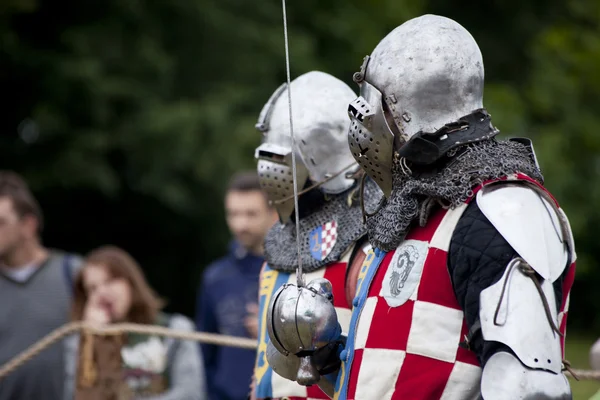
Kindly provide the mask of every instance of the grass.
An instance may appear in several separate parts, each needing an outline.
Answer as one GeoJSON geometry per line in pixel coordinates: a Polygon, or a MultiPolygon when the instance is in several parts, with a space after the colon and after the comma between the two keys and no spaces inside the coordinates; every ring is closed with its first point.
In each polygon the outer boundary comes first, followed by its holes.
{"type": "MultiPolygon", "coordinates": [[[[597,338],[589,335],[582,335],[578,333],[567,332],[566,352],[565,358],[571,362],[572,368],[590,370],[589,357],[589,351],[592,345],[597,338]]],[[[570,381],[574,400],[589,400],[594,394],[600,390],[600,381],[587,380],[577,381],[570,378],[570,381]]]]}

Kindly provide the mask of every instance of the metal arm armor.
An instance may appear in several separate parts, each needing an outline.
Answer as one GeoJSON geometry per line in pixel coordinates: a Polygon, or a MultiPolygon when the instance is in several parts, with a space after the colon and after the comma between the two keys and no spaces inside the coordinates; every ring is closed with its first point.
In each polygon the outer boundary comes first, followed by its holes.
{"type": "Polygon", "coordinates": [[[485,186],[477,195],[477,204],[485,216],[518,254],[507,266],[501,279],[481,292],[479,317],[484,340],[502,343],[509,348],[511,352],[501,350],[491,356],[484,367],[482,378],[482,395],[485,400],[516,399],[572,399],[568,381],[562,373],[562,359],[557,304],[552,284],[575,259],[573,240],[567,217],[544,190],[534,185],[520,182],[485,186]]]}
{"type": "Polygon", "coordinates": [[[267,327],[270,341],[267,353],[269,363],[275,372],[284,377],[305,386],[309,386],[320,382],[322,376],[334,370],[340,365],[329,365],[332,359],[339,363],[339,357],[335,357],[342,338],[341,329],[333,303],[332,286],[328,279],[318,278],[308,283],[305,287],[298,287],[294,285],[285,285],[276,292],[269,305],[267,317],[267,327]]]}
{"type": "MultiPolygon", "coordinates": [[[[317,384],[329,397],[333,397],[335,381],[340,362],[339,353],[344,346],[345,339],[337,343],[335,342],[316,351],[308,360],[317,370],[321,376],[317,384]]],[[[277,350],[270,340],[267,345],[266,355],[267,361],[275,373],[291,381],[298,381],[298,375],[301,365],[303,359],[295,355],[291,354],[285,355],[277,350]]]]}
{"type": "Polygon", "coordinates": [[[568,265],[575,260],[574,242],[569,222],[565,214],[556,204],[549,194],[535,184],[523,181],[513,183],[503,182],[486,186],[477,193],[476,200],[480,209],[485,216],[512,247],[544,280],[549,280],[551,284],[560,276],[568,265]]]}

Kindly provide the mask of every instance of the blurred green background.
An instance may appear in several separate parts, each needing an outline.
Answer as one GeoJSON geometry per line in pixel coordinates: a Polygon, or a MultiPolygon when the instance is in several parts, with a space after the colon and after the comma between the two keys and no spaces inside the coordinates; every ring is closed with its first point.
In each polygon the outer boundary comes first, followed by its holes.
{"type": "MultiPolygon", "coordinates": [[[[261,137],[252,127],[264,102],[286,77],[280,1],[202,0],[1,0],[0,5],[0,83],[5,100],[0,110],[0,168],[11,168],[25,175],[39,198],[47,217],[45,244],[83,253],[100,244],[111,243],[125,247],[141,262],[153,286],[170,301],[169,309],[192,315],[196,290],[203,266],[224,252],[229,238],[222,215],[223,188],[232,171],[254,167],[253,152],[261,137]]],[[[383,36],[405,20],[427,12],[454,18],[471,32],[482,48],[486,69],[485,103],[504,136],[531,136],[549,187],[569,216],[577,243],[578,267],[569,316],[570,346],[574,367],[587,368],[587,352],[592,341],[600,335],[600,269],[595,265],[600,253],[597,243],[600,215],[600,0],[510,0],[500,1],[414,0],[308,0],[288,2],[292,78],[315,68],[333,74],[354,87],[350,77],[383,36]]],[[[590,397],[600,383],[575,383],[576,399],[590,397]]]]}

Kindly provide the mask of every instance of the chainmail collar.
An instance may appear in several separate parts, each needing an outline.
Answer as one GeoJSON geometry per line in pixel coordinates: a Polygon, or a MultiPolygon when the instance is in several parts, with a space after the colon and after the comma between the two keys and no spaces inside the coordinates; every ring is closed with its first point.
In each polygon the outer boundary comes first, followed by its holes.
{"type": "Polygon", "coordinates": [[[472,189],[487,180],[496,179],[519,172],[525,174],[542,183],[543,178],[536,164],[531,148],[524,144],[512,140],[498,141],[493,138],[483,141],[466,145],[449,151],[443,165],[434,172],[410,173],[402,163],[396,163],[393,172],[393,188],[390,197],[383,202],[381,209],[367,219],[367,224],[370,242],[374,247],[387,251],[395,249],[403,240],[413,222],[417,220],[422,227],[426,224],[429,214],[437,204],[447,208],[453,208],[463,203],[474,194],[472,189]]]}
{"type": "MultiPolygon", "coordinates": [[[[330,263],[339,261],[347,251],[351,249],[355,242],[367,233],[366,226],[363,222],[363,218],[359,195],[360,189],[357,178],[357,184],[343,193],[329,197],[327,201],[310,214],[300,219],[300,228],[301,244],[300,255],[304,272],[311,272],[330,263]]],[[[265,258],[272,269],[288,272],[293,272],[297,269],[298,252],[296,238],[296,229],[293,222],[283,224],[278,222],[269,231],[265,239],[265,258]]],[[[375,209],[383,196],[377,185],[370,179],[366,179],[363,200],[367,209],[375,209]]]]}

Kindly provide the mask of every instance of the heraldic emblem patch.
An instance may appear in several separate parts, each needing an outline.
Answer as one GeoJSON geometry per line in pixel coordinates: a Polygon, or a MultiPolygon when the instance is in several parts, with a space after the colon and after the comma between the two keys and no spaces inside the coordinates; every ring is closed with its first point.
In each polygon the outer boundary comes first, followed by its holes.
{"type": "Polygon", "coordinates": [[[313,229],[310,234],[309,243],[311,254],[316,260],[322,261],[329,255],[335,244],[337,239],[337,224],[334,220],[313,229]]]}

